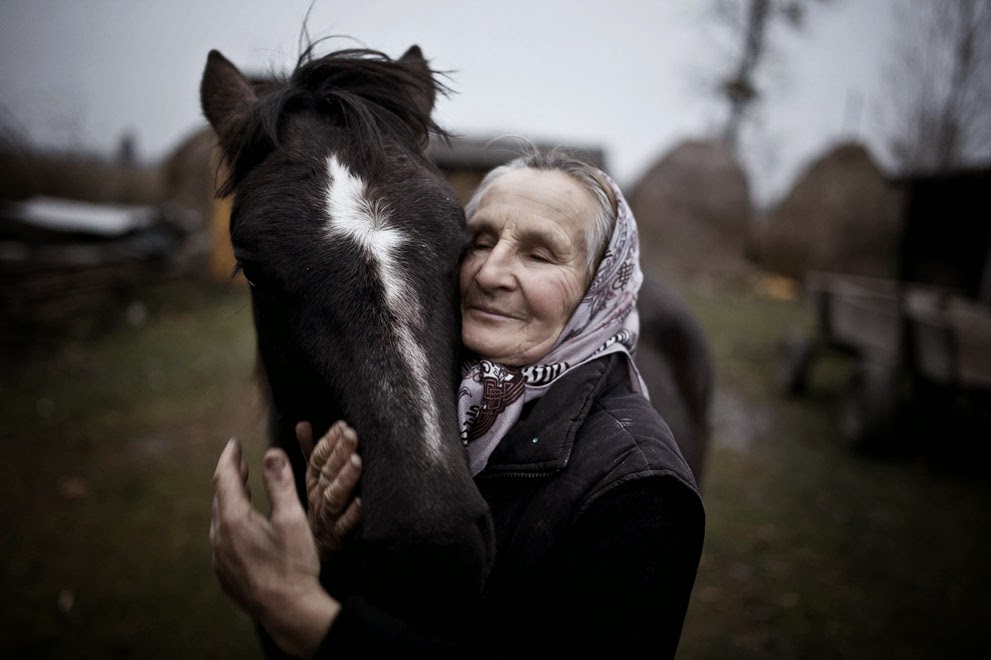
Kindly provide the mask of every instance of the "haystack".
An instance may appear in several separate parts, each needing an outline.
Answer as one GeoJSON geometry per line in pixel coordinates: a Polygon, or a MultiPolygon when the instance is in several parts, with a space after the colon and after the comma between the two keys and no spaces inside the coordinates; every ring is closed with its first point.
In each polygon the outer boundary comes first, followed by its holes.
{"type": "Polygon", "coordinates": [[[720,142],[686,141],[675,148],[649,168],[631,191],[630,204],[637,218],[641,236],[642,260],[645,270],[659,274],[673,269],[693,273],[735,274],[748,268],[743,257],[751,215],[751,202],[748,182],[745,172],[729,148],[720,142]]]}
{"type": "Polygon", "coordinates": [[[799,178],[793,188],[755,229],[754,257],[764,269],[802,279],[808,270],[821,270],[891,278],[895,273],[900,217],[903,202],[902,193],[886,177],[865,147],[856,143],[845,143],[837,146],[809,166],[799,178]]]}

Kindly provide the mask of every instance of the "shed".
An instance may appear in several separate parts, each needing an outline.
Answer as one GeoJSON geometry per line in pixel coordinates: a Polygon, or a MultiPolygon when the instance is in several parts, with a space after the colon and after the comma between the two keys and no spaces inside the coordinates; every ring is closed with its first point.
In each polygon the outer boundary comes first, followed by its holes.
{"type": "Polygon", "coordinates": [[[935,174],[918,174],[901,177],[896,183],[904,189],[906,197],[899,246],[899,279],[905,282],[917,282],[948,287],[959,291],[967,297],[991,304],[991,188],[991,165],[935,174]]]}
{"type": "Polygon", "coordinates": [[[533,148],[546,151],[556,148],[565,149],[575,157],[606,170],[605,153],[601,148],[543,141],[533,142],[520,139],[483,137],[459,137],[448,140],[434,139],[428,149],[427,155],[442,170],[463,204],[466,203],[486,173],[533,148]]]}

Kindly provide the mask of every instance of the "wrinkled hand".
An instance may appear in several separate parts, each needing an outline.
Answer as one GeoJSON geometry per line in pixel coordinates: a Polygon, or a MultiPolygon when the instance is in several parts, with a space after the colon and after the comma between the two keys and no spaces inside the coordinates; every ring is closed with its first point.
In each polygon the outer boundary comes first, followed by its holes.
{"type": "Polygon", "coordinates": [[[247,481],[248,471],[239,443],[232,438],[222,451],[213,478],[214,494],[209,537],[213,552],[213,567],[224,591],[250,615],[257,619],[284,651],[302,657],[309,657],[315,652],[340,608],[339,604],[329,596],[319,583],[320,564],[316,544],[297,494],[287,457],[281,449],[269,449],[264,456],[264,483],[272,508],[271,518],[266,518],[253,508],[247,481]]]}
{"type": "Polygon", "coordinates": [[[337,421],[314,446],[312,439],[312,428],[308,422],[299,422],[296,427],[296,435],[307,461],[306,483],[309,523],[317,544],[320,560],[325,561],[341,550],[346,537],[355,529],[360,517],[360,498],[353,497],[355,488],[361,475],[362,463],[357,451],[357,433],[343,421],[337,421]]]}

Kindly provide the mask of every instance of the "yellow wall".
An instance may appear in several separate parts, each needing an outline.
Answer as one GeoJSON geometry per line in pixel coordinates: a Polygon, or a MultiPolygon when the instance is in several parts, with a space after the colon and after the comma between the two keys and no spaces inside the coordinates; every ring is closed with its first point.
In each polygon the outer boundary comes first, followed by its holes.
{"type": "MultiPolygon", "coordinates": [[[[236,263],[230,238],[229,227],[231,208],[231,197],[219,198],[214,194],[211,199],[209,224],[210,234],[212,245],[209,262],[210,278],[222,284],[231,284],[236,283],[244,285],[244,277],[232,278],[232,273],[235,267],[236,263]]],[[[226,169],[221,163],[219,167],[211,165],[210,172],[217,172],[217,177],[212,190],[218,189],[219,185],[226,177],[226,169]]],[[[214,149],[211,159],[216,164],[220,158],[219,149],[214,149]]]]}

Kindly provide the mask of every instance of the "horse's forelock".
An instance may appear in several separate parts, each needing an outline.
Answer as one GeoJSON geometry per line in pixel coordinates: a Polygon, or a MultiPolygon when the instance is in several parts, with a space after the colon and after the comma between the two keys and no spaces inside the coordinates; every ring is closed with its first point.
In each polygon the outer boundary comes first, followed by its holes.
{"type": "Polygon", "coordinates": [[[430,70],[418,67],[404,60],[395,60],[378,51],[363,49],[340,50],[315,59],[310,56],[311,49],[307,49],[290,78],[278,84],[268,84],[259,99],[241,121],[228,149],[229,176],[219,193],[224,196],[231,194],[250,171],[280,144],[285,118],[306,109],[340,122],[352,136],[350,150],[355,161],[369,165],[384,162],[390,143],[400,143],[408,154],[421,157],[430,134],[447,140],[448,135],[432,118],[430,112],[416,99],[416,89],[426,93],[447,95],[448,90],[430,70]]]}
{"type": "Polygon", "coordinates": [[[347,49],[333,52],[319,58],[302,59],[291,77],[291,82],[320,96],[333,96],[337,91],[347,90],[393,113],[407,124],[418,128],[425,132],[445,133],[431,118],[431,107],[419,102],[416,95],[448,95],[449,89],[438,80],[437,73],[408,59],[393,59],[378,51],[366,49],[347,49]]]}

